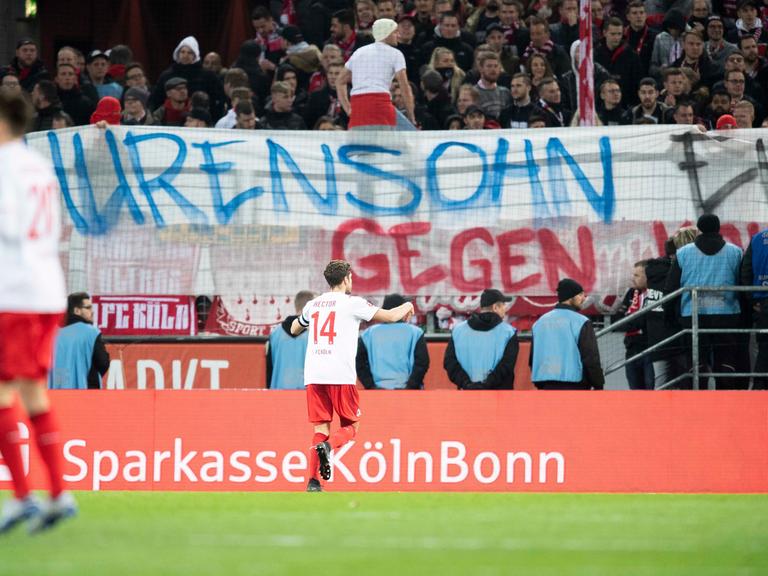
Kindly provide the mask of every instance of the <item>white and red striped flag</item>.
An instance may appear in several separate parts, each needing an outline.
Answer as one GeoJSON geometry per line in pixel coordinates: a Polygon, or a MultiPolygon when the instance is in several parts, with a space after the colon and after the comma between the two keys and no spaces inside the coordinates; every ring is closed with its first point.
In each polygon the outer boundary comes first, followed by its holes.
{"type": "Polygon", "coordinates": [[[594,74],[592,42],[592,27],[591,0],[580,0],[579,35],[580,39],[578,76],[579,126],[596,126],[596,120],[594,94],[594,74]]]}

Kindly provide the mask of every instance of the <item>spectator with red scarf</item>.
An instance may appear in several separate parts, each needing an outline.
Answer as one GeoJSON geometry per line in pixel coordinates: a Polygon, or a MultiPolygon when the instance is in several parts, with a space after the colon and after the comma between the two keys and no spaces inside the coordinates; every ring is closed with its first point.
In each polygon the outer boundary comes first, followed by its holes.
{"type": "MultiPolygon", "coordinates": [[[[632,276],[632,286],[625,295],[619,310],[620,317],[630,316],[642,309],[647,289],[647,280],[645,270],[647,261],[639,261],[634,264],[632,276]]],[[[624,366],[629,388],[633,390],[654,390],[654,374],[651,356],[649,355],[624,366]]],[[[648,347],[644,317],[629,324],[624,339],[627,359],[637,355],[648,347]]]]}
{"type": "Polygon", "coordinates": [[[600,64],[613,75],[619,77],[622,94],[626,96],[626,103],[631,104],[637,103],[637,96],[639,82],[642,77],[642,67],[640,59],[636,52],[624,41],[624,26],[619,18],[611,17],[604,23],[603,32],[603,39],[595,49],[595,62],[600,64]]]}
{"type": "Polygon", "coordinates": [[[335,12],[331,19],[331,41],[340,48],[345,62],[349,60],[353,53],[359,48],[365,45],[370,44],[371,40],[369,36],[359,36],[355,30],[355,20],[352,11],[347,9],[335,12]]]}
{"type": "Polygon", "coordinates": [[[563,48],[557,45],[551,40],[549,27],[545,19],[537,17],[531,17],[530,22],[530,42],[523,54],[522,60],[527,63],[530,57],[534,54],[542,54],[547,60],[556,76],[560,76],[571,69],[570,58],[563,48]]]}
{"type": "Polygon", "coordinates": [[[648,26],[645,6],[642,0],[633,0],[628,5],[626,15],[628,23],[624,33],[624,37],[629,47],[638,55],[641,65],[641,77],[647,76],[649,72],[654,42],[657,32],[648,26]]]}
{"type": "Polygon", "coordinates": [[[267,8],[263,6],[257,6],[253,11],[251,17],[253,27],[256,32],[255,42],[258,42],[262,49],[262,57],[260,63],[263,71],[269,74],[273,72],[279,64],[285,53],[283,40],[280,34],[281,29],[273,19],[271,14],[267,8]]]}
{"type": "Polygon", "coordinates": [[[178,77],[174,77],[167,80],[164,85],[166,94],[166,98],[162,106],[156,109],[153,113],[154,124],[168,126],[183,126],[185,122],[187,114],[191,108],[188,96],[188,85],[185,79],[178,77]]]}

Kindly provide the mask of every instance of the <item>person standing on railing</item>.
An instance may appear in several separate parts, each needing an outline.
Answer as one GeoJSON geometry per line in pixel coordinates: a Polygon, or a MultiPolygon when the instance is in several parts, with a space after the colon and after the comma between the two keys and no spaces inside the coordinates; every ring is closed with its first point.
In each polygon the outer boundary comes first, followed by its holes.
{"type": "MultiPolygon", "coordinates": [[[[742,253],[740,248],[724,240],[720,232],[720,220],[715,214],[704,214],[697,220],[697,227],[701,233],[694,242],[678,249],[666,282],[665,292],[670,293],[681,287],[732,286],[739,284],[742,253]]],[[[710,367],[716,372],[723,373],[745,371],[748,365],[747,347],[741,334],[699,334],[699,363],[710,367]]],[[[699,292],[698,297],[698,326],[703,329],[735,329],[743,327],[740,300],[737,292],[725,291],[719,292],[699,292]]],[[[692,292],[686,292],[681,296],[680,313],[683,328],[690,329],[692,325],[692,292]]],[[[716,378],[717,389],[733,389],[744,388],[749,381],[743,378],[716,378]]],[[[686,336],[688,366],[692,365],[690,352],[692,348],[691,336],[686,336]]]]}
{"type": "Polygon", "coordinates": [[[354,52],[347,62],[336,83],[337,92],[340,104],[350,118],[349,129],[372,130],[394,130],[397,123],[396,111],[391,100],[390,89],[393,78],[397,80],[405,100],[407,118],[413,124],[415,123],[414,110],[414,100],[407,77],[406,63],[403,55],[396,47],[398,43],[398,24],[391,19],[379,19],[374,22],[372,31],[375,42],[354,52]],[[349,96],[347,84],[351,81],[353,87],[349,96]]]}
{"type": "Polygon", "coordinates": [[[577,390],[604,389],[604,379],[597,341],[591,321],[585,316],[580,311],[586,300],[583,287],[573,279],[565,278],[558,283],[557,290],[558,303],[553,310],[544,315],[533,325],[531,349],[529,363],[532,370],[532,381],[537,388],[543,390],[577,390]]]}
{"type": "MultiPolygon", "coordinates": [[[[768,286],[768,227],[753,236],[744,255],[741,267],[741,285],[768,286]]],[[[752,292],[751,297],[754,310],[754,327],[760,329],[768,329],[768,292],[752,292]]],[[[756,338],[758,349],[754,372],[759,373],[768,373],[768,334],[757,334],[756,338]]],[[[753,389],[764,390],[768,388],[768,377],[756,377],[754,380],[753,389]]]]}

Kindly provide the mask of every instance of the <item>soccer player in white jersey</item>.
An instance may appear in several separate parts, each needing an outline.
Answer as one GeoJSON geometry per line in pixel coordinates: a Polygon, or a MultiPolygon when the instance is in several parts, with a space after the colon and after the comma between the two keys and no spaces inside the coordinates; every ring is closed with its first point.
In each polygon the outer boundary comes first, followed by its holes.
{"type": "Polygon", "coordinates": [[[406,64],[403,54],[396,47],[399,41],[398,24],[391,19],[381,18],[374,22],[372,31],[375,42],[357,49],[346,63],[342,73],[337,77],[336,88],[340,104],[350,117],[349,130],[393,130],[397,124],[396,110],[392,103],[390,90],[393,78],[397,80],[405,102],[407,119],[415,125],[413,96],[407,77],[406,64]],[[352,81],[351,101],[347,93],[347,84],[352,81]]]}
{"type": "Polygon", "coordinates": [[[48,528],[61,519],[76,514],[76,505],[70,493],[63,491],[62,452],[58,426],[48,399],[46,383],[52,357],[53,341],[65,308],[66,294],[59,256],[60,216],[60,196],[59,187],[49,162],[21,142],[30,114],[27,104],[21,97],[0,93],[0,271],[0,419],[0,453],[13,481],[14,497],[5,502],[0,517],[0,534],[27,520],[30,531],[48,528]],[[30,494],[25,474],[15,399],[17,393],[30,419],[34,438],[49,475],[51,500],[43,504],[30,494]]]}
{"type": "Polygon", "coordinates": [[[330,287],[329,291],[308,302],[291,326],[291,332],[296,335],[309,328],[309,333],[304,372],[309,420],[314,426],[313,446],[310,452],[308,492],[323,490],[317,473],[326,481],[331,477],[331,450],[339,448],[354,438],[359,428],[360,409],[356,382],[357,378],[355,365],[360,321],[372,321],[390,323],[409,319],[415,311],[410,301],[390,310],[377,308],[361,297],[351,296],[352,284],[351,264],[342,260],[333,260],[325,267],[324,276],[330,287]],[[339,415],[340,428],[330,435],[330,426],[334,411],[339,415]]]}

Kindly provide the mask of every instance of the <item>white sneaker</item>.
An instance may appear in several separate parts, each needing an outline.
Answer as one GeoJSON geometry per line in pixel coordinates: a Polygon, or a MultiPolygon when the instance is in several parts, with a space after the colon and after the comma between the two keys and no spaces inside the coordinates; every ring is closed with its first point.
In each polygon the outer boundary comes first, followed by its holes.
{"type": "Polygon", "coordinates": [[[41,504],[36,497],[30,495],[25,498],[20,500],[15,498],[9,499],[4,502],[3,507],[2,514],[0,514],[0,534],[9,531],[18,524],[24,521],[29,520],[41,514],[41,504]]]}
{"type": "Polygon", "coordinates": [[[67,518],[74,517],[78,511],[78,507],[73,495],[69,492],[62,492],[59,496],[49,501],[43,506],[40,514],[33,516],[28,524],[28,530],[32,534],[51,528],[60,521],[67,518]]]}

